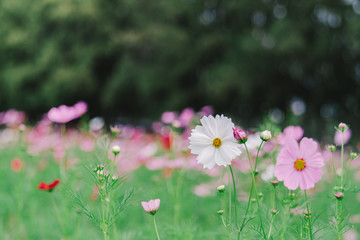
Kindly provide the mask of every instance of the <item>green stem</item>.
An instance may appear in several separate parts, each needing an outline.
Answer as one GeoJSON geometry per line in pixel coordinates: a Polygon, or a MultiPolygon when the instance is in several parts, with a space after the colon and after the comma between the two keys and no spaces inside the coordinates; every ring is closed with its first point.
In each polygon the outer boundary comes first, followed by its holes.
{"type": "Polygon", "coordinates": [[[230,183],[231,185],[230,180],[230,174],[228,174],[228,194],[229,192],[228,197],[228,225],[227,223],[228,229],[227,228],[228,234],[228,236],[229,240],[231,240],[231,235],[232,229],[231,231],[232,225],[231,226],[232,218],[231,214],[232,210],[231,196],[230,183]]]}
{"type": "Polygon", "coordinates": [[[341,153],[341,192],[344,192],[344,185],[343,181],[345,172],[344,169],[344,156],[343,158],[344,152],[344,131],[342,131],[342,138],[341,153]]]}
{"type": "Polygon", "coordinates": [[[241,232],[245,226],[245,224],[247,217],[248,213],[251,203],[253,188],[253,183],[252,181],[251,186],[250,193],[247,206],[244,218],[243,219],[241,226],[240,231],[241,232]]]}
{"type": "Polygon", "coordinates": [[[256,185],[254,169],[252,165],[251,159],[250,156],[246,143],[244,143],[246,150],[250,165],[251,168],[252,178],[254,188],[256,199],[258,209],[258,213],[260,222],[260,225],[264,238],[267,239],[267,236],[264,229],[262,218],[261,212],[261,208],[259,198],[257,189],[256,185]]]}
{"type": "MultiPolygon", "coordinates": [[[[271,219],[271,220],[268,232],[267,238],[270,239],[272,227],[274,216],[275,218],[275,214],[271,213],[272,214],[271,219]]],[[[276,189],[274,186],[273,196],[272,205],[272,209],[276,210],[275,209],[275,207],[276,193],[276,189]]]]}
{"type": "Polygon", "coordinates": [[[331,157],[332,165],[334,173],[334,175],[337,181],[339,180],[337,180],[338,178],[337,177],[335,165],[333,152],[331,152],[331,157]]]}
{"type": "Polygon", "coordinates": [[[309,233],[309,239],[311,240],[313,239],[312,232],[311,216],[311,212],[310,210],[309,203],[307,195],[307,191],[305,189],[304,192],[306,203],[308,215],[307,221],[308,219],[309,233]]]}
{"type": "MultiPolygon", "coordinates": [[[[238,235],[238,239],[240,238],[240,234],[243,229],[245,226],[245,225],[247,218],[249,207],[250,209],[252,195],[254,186],[253,182],[252,180],[250,193],[246,210],[238,235]]],[[[263,143],[265,142],[263,140],[259,146],[256,157],[255,164],[255,171],[256,171],[258,160],[259,153],[263,143]]],[[[251,162],[249,155],[248,153],[249,162],[250,160],[251,162]]]]}
{"type": "Polygon", "coordinates": [[[103,199],[101,200],[102,204],[102,229],[104,236],[104,240],[107,240],[108,239],[107,234],[107,225],[105,221],[105,202],[104,204],[105,199],[103,199]]]}
{"type": "MultiPolygon", "coordinates": [[[[232,178],[233,185],[234,195],[233,194],[234,202],[235,218],[236,226],[238,231],[239,231],[239,227],[237,213],[237,198],[236,187],[235,180],[233,172],[231,165],[229,165],[229,167],[232,178]]],[[[230,192],[230,189],[229,190],[230,192]]]]}
{"type": "Polygon", "coordinates": [[[174,214],[174,223],[175,225],[179,225],[180,220],[181,206],[181,196],[183,183],[184,177],[184,172],[181,168],[177,173],[176,186],[175,191],[175,195],[174,214]]]}
{"type": "Polygon", "coordinates": [[[51,200],[54,207],[56,216],[59,222],[61,230],[62,230],[63,235],[65,235],[65,231],[63,223],[61,218],[60,217],[60,212],[54,199],[53,193],[49,193],[51,194],[51,200]]]}
{"type": "Polygon", "coordinates": [[[264,142],[263,140],[259,146],[257,153],[255,162],[255,166],[254,171],[256,172],[257,169],[258,157],[260,150],[264,142]]]}
{"type": "Polygon", "coordinates": [[[155,214],[154,217],[154,226],[156,231],[157,239],[160,240],[160,239],[157,228],[155,217],[155,214]]]}

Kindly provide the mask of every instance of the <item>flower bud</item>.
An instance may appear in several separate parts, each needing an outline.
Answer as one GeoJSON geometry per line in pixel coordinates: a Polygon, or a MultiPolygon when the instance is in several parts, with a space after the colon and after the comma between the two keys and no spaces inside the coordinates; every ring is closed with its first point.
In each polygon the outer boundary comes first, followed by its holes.
{"type": "Polygon", "coordinates": [[[306,209],[304,213],[305,217],[306,218],[312,217],[311,216],[311,211],[308,212],[306,209]]]}
{"type": "Polygon", "coordinates": [[[258,196],[260,199],[263,198],[264,195],[261,191],[258,195],[258,196]]]}
{"type": "Polygon", "coordinates": [[[112,151],[115,156],[119,154],[120,150],[120,147],[118,145],[114,145],[112,148],[112,151]]]}
{"type": "Polygon", "coordinates": [[[272,183],[271,184],[275,187],[277,187],[279,183],[279,182],[275,180],[270,182],[272,183]]]}
{"type": "Polygon", "coordinates": [[[348,130],[348,125],[344,123],[340,123],[338,126],[338,130],[342,131],[342,132],[346,130],[347,128],[348,130]]]}
{"type": "Polygon", "coordinates": [[[326,147],[329,151],[334,152],[336,150],[336,146],[334,145],[327,145],[326,147]]]}
{"type": "Polygon", "coordinates": [[[339,200],[343,199],[344,194],[341,192],[339,192],[335,194],[335,198],[339,200]]]}
{"type": "Polygon", "coordinates": [[[295,200],[296,196],[296,194],[295,193],[291,193],[290,192],[289,197],[291,200],[295,200]]]}
{"type": "Polygon", "coordinates": [[[268,130],[264,130],[266,131],[261,132],[260,137],[263,141],[269,141],[272,137],[271,132],[268,130]]]}
{"type": "Polygon", "coordinates": [[[113,136],[117,136],[121,131],[120,127],[116,126],[112,126],[111,125],[110,130],[113,135],[113,136]]]}
{"type": "Polygon", "coordinates": [[[279,212],[277,210],[273,209],[271,211],[272,215],[275,215],[279,212]]]}
{"type": "Polygon", "coordinates": [[[358,157],[358,153],[352,152],[350,154],[351,159],[354,159],[358,157]]]}
{"type": "Polygon", "coordinates": [[[217,187],[217,191],[220,193],[223,193],[225,190],[225,186],[223,185],[221,185],[217,187]]]}
{"type": "Polygon", "coordinates": [[[246,143],[247,139],[247,135],[245,131],[241,130],[242,129],[233,128],[233,134],[235,139],[241,144],[246,143]]]}
{"type": "Polygon", "coordinates": [[[224,214],[224,210],[218,210],[217,212],[219,216],[220,214],[220,216],[224,214]]]}

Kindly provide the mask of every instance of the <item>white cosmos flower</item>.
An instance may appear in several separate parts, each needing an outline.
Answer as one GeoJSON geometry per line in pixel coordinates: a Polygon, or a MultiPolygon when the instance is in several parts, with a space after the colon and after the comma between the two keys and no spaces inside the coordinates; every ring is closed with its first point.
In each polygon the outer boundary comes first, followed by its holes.
{"type": "Polygon", "coordinates": [[[211,116],[205,116],[200,120],[202,125],[203,126],[196,126],[196,128],[192,130],[191,136],[189,137],[190,143],[189,148],[193,154],[198,154],[197,161],[205,167],[203,168],[213,168],[215,164],[221,166],[225,166],[230,165],[232,160],[241,154],[240,146],[237,142],[233,135],[233,129],[234,125],[230,119],[222,115],[221,116],[217,115],[215,117],[211,116]]]}

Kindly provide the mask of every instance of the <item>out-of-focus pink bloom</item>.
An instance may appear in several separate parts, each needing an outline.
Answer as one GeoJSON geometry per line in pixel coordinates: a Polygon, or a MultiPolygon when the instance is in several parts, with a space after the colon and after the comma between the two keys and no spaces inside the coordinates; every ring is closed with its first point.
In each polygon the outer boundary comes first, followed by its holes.
{"type": "Polygon", "coordinates": [[[79,141],[81,141],[79,146],[82,151],[86,152],[90,152],[94,150],[95,146],[95,142],[93,138],[89,137],[81,137],[83,138],[79,141]]]}
{"type": "Polygon", "coordinates": [[[206,106],[205,106],[201,109],[200,114],[201,117],[206,116],[212,115],[214,112],[214,111],[213,107],[212,107],[208,105],[206,106]]]}
{"type": "Polygon", "coordinates": [[[54,107],[50,109],[47,115],[48,119],[53,122],[60,123],[66,123],[75,119],[79,117],[84,114],[87,110],[87,104],[83,102],[79,102],[73,106],[70,106],[62,105],[56,108],[54,107]]]}
{"type": "Polygon", "coordinates": [[[11,128],[17,127],[18,126],[24,122],[26,118],[26,116],[24,112],[15,110],[14,109],[10,109],[9,111],[3,112],[0,113],[0,124],[4,124],[11,128]]]}
{"type": "Polygon", "coordinates": [[[21,160],[18,158],[14,158],[11,162],[11,168],[14,172],[18,172],[22,170],[25,166],[25,162],[21,160]]]}
{"type": "Polygon", "coordinates": [[[342,133],[344,133],[344,144],[345,144],[350,140],[352,133],[351,129],[347,128],[349,129],[344,130],[344,132],[343,132],[339,130],[338,129],[335,133],[334,139],[334,143],[338,146],[341,146],[342,144],[342,133]]]}
{"type": "Polygon", "coordinates": [[[141,204],[145,211],[152,215],[155,215],[160,205],[160,199],[154,199],[156,200],[151,200],[148,202],[142,201],[141,204]]]}
{"type": "Polygon", "coordinates": [[[82,101],[81,101],[77,103],[72,107],[76,110],[75,111],[77,116],[77,118],[81,116],[87,112],[87,109],[88,107],[86,103],[82,101]]]}
{"type": "Polygon", "coordinates": [[[53,154],[55,159],[59,161],[63,159],[65,156],[65,146],[62,144],[57,144],[54,148],[54,154],[53,154]]]}
{"type": "Polygon", "coordinates": [[[321,169],[324,165],[324,160],[322,156],[318,151],[318,146],[317,142],[312,139],[308,138],[303,138],[299,146],[295,139],[288,139],[287,143],[278,155],[277,159],[277,163],[274,170],[274,176],[280,181],[284,181],[284,185],[291,190],[295,190],[299,187],[303,190],[309,189],[315,186],[313,185],[320,180],[322,175],[322,169],[321,169]]]}
{"type": "Polygon", "coordinates": [[[160,132],[163,127],[163,124],[160,122],[155,122],[152,124],[152,128],[153,132],[158,133],[160,132]]]}
{"type": "Polygon", "coordinates": [[[162,114],[161,121],[166,124],[170,124],[177,119],[177,113],[175,112],[165,112],[162,114]]]}
{"type": "Polygon", "coordinates": [[[195,187],[193,192],[198,196],[203,197],[205,197],[211,195],[211,190],[213,190],[211,186],[207,184],[201,184],[196,186],[195,187]]]}
{"type": "Polygon", "coordinates": [[[150,170],[156,170],[165,168],[167,166],[166,161],[167,163],[167,159],[162,157],[155,157],[151,159],[150,158],[147,162],[146,160],[146,167],[150,170]]]}
{"type": "Polygon", "coordinates": [[[185,127],[189,126],[195,114],[194,110],[191,108],[185,108],[180,115],[179,118],[180,125],[183,127],[185,127]]]}
{"type": "Polygon", "coordinates": [[[283,133],[281,133],[278,137],[278,143],[282,145],[286,144],[286,143],[288,139],[292,139],[296,141],[299,141],[302,137],[304,133],[303,129],[299,126],[289,126],[284,129],[283,133]]]}

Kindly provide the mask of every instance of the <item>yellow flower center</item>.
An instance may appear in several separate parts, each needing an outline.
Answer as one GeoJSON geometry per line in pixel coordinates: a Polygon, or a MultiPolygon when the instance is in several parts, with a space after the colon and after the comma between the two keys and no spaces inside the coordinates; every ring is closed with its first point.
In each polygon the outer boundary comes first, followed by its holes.
{"type": "Polygon", "coordinates": [[[297,159],[294,164],[294,166],[297,171],[301,171],[306,167],[306,163],[305,163],[304,159],[300,158],[301,159],[297,159]]]}
{"type": "Polygon", "coordinates": [[[219,148],[222,144],[222,142],[220,138],[215,138],[213,141],[213,146],[217,148],[219,148]]]}

